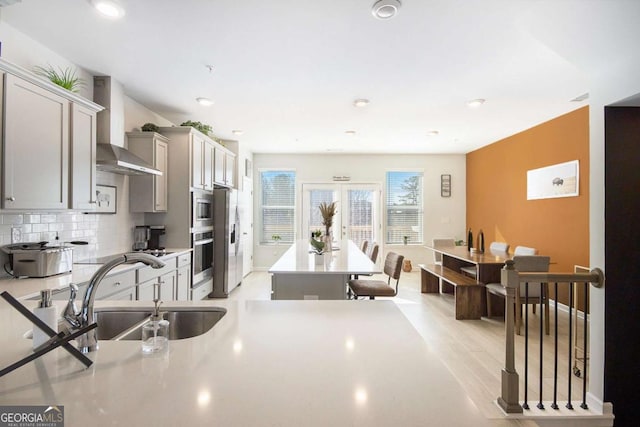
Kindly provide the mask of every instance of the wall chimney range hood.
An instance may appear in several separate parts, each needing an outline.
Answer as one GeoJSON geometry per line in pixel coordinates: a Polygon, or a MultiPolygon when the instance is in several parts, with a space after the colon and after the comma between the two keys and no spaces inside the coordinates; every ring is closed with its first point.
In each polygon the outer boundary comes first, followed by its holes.
{"type": "Polygon", "coordinates": [[[107,76],[95,76],[94,81],[94,101],[106,108],[97,114],[97,137],[96,166],[97,170],[126,175],[162,175],[161,171],[134,154],[124,148],[124,95],[121,84],[107,76]]]}
{"type": "Polygon", "coordinates": [[[126,175],[146,175],[150,174],[157,175],[162,175],[162,172],[156,169],[137,156],[125,149],[115,145],[103,143],[98,143],[96,154],[96,167],[98,170],[126,175]]]}

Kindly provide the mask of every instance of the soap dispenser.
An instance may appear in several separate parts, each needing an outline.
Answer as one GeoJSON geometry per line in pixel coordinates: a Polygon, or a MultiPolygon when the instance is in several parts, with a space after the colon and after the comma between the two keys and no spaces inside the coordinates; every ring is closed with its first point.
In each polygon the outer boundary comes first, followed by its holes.
{"type": "MultiPolygon", "coordinates": [[[[154,298],[154,309],[149,321],[142,326],[142,351],[147,354],[152,353],[159,353],[167,350],[168,346],[169,330],[169,321],[164,319],[162,314],[159,309],[162,302],[158,298],[154,298]]],[[[156,295],[159,295],[159,283],[154,284],[156,295]]]]}
{"type": "MultiPolygon", "coordinates": [[[[34,314],[41,320],[57,333],[57,328],[58,320],[56,307],[52,305],[51,294],[51,289],[45,289],[40,291],[41,298],[38,307],[33,310],[34,314]]],[[[33,331],[32,341],[34,350],[39,347],[50,339],[49,335],[36,326],[34,324],[33,331]]]]}

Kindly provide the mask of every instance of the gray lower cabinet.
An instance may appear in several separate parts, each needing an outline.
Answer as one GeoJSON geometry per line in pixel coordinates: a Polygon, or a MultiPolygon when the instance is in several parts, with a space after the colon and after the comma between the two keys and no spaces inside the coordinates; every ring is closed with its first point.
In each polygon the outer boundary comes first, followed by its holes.
{"type": "Polygon", "coordinates": [[[109,300],[126,301],[135,301],[137,297],[136,292],[136,287],[134,286],[132,287],[124,290],[108,297],[109,300]]]}
{"type": "Polygon", "coordinates": [[[213,291],[213,281],[212,279],[197,287],[192,290],[192,301],[198,301],[207,298],[209,294],[213,291]]]}
{"type": "Polygon", "coordinates": [[[137,285],[137,301],[152,301],[155,297],[155,292],[154,285],[156,282],[156,280],[150,280],[150,281],[137,285]]]}
{"type": "MultiPolygon", "coordinates": [[[[165,259],[166,266],[160,269],[154,269],[146,266],[136,270],[130,270],[123,272],[109,275],[102,280],[96,291],[96,299],[107,300],[128,300],[151,301],[155,298],[154,285],[160,279],[160,299],[165,302],[174,301],[187,301],[191,299],[191,253],[186,253],[174,258],[165,259]]],[[[52,296],[53,300],[68,300],[70,296],[69,288],[54,292],[52,296]]],[[[89,282],[78,284],[79,290],[76,297],[77,304],[81,304],[89,282]]],[[[212,291],[212,286],[207,287],[200,289],[201,296],[196,295],[197,299],[202,299],[212,291]]]]}
{"type": "Polygon", "coordinates": [[[191,287],[191,264],[178,268],[176,275],[176,299],[180,301],[185,301],[189,300],[190,291],[191,287]]]}

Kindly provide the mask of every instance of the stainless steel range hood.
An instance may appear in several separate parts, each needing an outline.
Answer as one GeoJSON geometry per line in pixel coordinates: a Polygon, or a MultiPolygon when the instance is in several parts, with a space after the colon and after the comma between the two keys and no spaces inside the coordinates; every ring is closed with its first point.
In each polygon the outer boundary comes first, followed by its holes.
{"type": "Polygon", "coordinates": [[[98,170],[127,175],[145,175],[149,174],[158,175],[162,175],[161,171],[157,170],[140,158],[127,150],[121,147],[110,144],[98,143],[96,152],[97,162],[96,166],[98,170]]]}
{"type": "Polygon", "coordinates": [[[94,101],[106,108],[97,114],[97,136],[96,169],[103,171],[127,175],[162,175],[162,172],[156,169],[150,164],[124,148],[124,96],[122,87],[119,83],[107,76],[95,76],[94,81],[94,101]]]}

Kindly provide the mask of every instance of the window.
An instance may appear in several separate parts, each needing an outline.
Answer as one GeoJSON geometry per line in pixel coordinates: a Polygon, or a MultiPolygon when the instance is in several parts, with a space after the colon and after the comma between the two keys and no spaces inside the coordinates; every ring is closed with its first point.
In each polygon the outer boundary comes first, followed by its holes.
{"type": "Polygon", "coordinates": [[[260,239],[261,243],[275,242],[279,241],[287,243],[293,243],[294,239],[295,211],[295,171],[269,170],[261,171],[261,186],[262,190],[261,197],[262,227],[260,239]]]}
{"type": "Polygon", "coordinates": [[[397,172],[387,172],[386,187],[386,244],[403,244],[406,235],[408,243],[423,244],[423,172],[397,172]]]}

